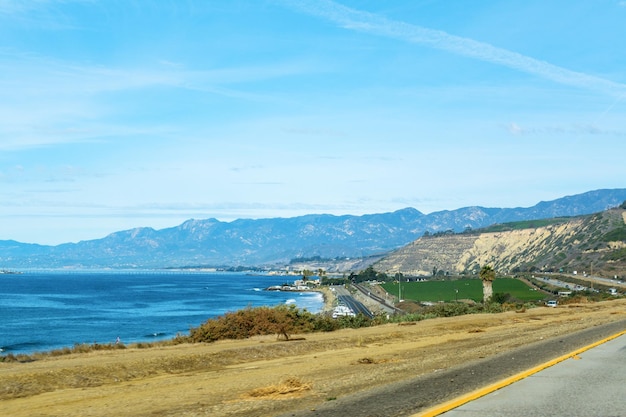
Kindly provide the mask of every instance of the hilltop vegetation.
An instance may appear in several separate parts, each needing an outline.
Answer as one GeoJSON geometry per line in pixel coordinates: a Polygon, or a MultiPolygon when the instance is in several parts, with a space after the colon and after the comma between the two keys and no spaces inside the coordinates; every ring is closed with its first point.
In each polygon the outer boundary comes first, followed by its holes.
{"type": "Polygon", "coordinates": [[[557,225],[569,222],[573,218],[569,217],[558,217],[554,218],[546,219],[529,220],[497,224],[475,231],[475,233],[504,232],[505,231],[520,230],[534,228],[545,227],[553,225],[557,225]]]}

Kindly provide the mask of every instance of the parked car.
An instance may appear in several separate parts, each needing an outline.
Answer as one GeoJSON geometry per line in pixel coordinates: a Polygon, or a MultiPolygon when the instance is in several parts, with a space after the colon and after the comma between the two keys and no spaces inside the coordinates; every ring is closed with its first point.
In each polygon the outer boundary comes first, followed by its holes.
{"type": "Polygon", "coordinates": [[[557,302],[556,300],[550,300],[546,302],[546,306],[551,307],[556,307],[558,303],[557,302]]]}

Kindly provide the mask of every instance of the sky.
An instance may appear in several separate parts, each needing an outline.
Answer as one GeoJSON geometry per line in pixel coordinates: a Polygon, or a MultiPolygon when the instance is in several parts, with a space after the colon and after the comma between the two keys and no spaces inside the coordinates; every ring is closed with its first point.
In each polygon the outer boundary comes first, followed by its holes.
{"type": "Polygon", "coordinates": [[[478,0],[359,0],[0,0],[0,239],[51,245],[101,238],[113,232],[138,227],[171,228],[189,219],[291,217],[314,213],[363,215],[412,207],[424,213],[468,207],[529,207],[541,202],[598,189],[626,187],[626,55],[622,44],[626,36],[626,0],[478,0]]]}

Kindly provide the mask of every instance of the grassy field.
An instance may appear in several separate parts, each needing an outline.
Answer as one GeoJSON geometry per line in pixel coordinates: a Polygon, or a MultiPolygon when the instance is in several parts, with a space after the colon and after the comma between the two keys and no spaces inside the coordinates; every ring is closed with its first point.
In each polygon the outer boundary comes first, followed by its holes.
{"type": "MultiPolygon", "coordinates": [[[[483,296],[482,291],[482,282],[478,279],[462,279],[458,280],[433,281],[417,282],[401,282],[401,298],[406,300],[423,301],[453,301],[463,299],[471,299],[475,301],[482,301],[483,296]]],[[[499,278],[494,281],[493,286],[494,293],[509,293],[512,297],[521,301],[530,301],[541,300],[545,298],[545,294],[533,290],[526,284],[519,280],[508,278],[499,278]]],[[[397,297],[399,293],[398,283],[386,283],[381,285],[387,292],[397,297]]]]}

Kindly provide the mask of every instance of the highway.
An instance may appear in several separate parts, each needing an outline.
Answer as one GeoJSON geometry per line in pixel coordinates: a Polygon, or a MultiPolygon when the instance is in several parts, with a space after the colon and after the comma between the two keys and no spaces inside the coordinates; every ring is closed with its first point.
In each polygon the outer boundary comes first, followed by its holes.
{"type": "Polygon", "coordinates": [[[382,310],[389,314],[403,314],[403,311],[389,304],[388,304],[387,300],[375,294],[369,290],[363,285],[354,283],[352,286],[353,287],[360,292],[363,297],[367,297],[378,304],[382,310]]]}
{"type": "Polygon", "coordinates": [[[333,286],[334,291],[337,298],[340,304],[343,304],[350,308],[355,314],[362,314],[372,319],[373,315],[365,306],[365,305],[355,299],[345,287],[341,286],[333,286]]]}
{"type": "MultiPolygon", "coordinates": [[[[619,333],[626,332],[626,318],[615,322],[556,337],[459,366],[420,376],[396,383],[378,387],[331,401],[321,401],[314,410],[308,409],[285,414],[281,417],[333,417],[356,416],[380,417],[423,416],[467,417],[476,416],[599,416],[610,417],[625,416],[626,398],[623,394],[626,371],[626,336],[621,336],[612,343],[607,342],[577,355],[581,359],[576,358],[564,360],[565,370],[556,366],[526,379],[531,391],[516,391],[524,379],[510,386],[509,402],[497,411],[488,409],[466,415],[459,407],[451,411],[442,407],[451,402],[457,403],[458,399],[502,381],[528,371],[619,333]],[[568,406],[568,401],[578,406],[574,412],[568,406]],[[570,379],[579,379],[581,385],[570,384],[570,379]],[[525,404],[535,408],[527,411],[523,408],[525,404]]],[[[479,401],[467,403],[468,408],[476,406],[479,401]]],[[[495,395],[503,395],[503,391],[495,391],[495,395]]]]}
{"type": "Polygon", "coordinates": [[[435,413],[431,414],[449,417],[515,416],[520,417],[558,416],[626,416],[626,397],[624,393],[624,384],[626,372],[626,333],[622,335],[571,357],[536,373],[442,414],[435,413]]]}

